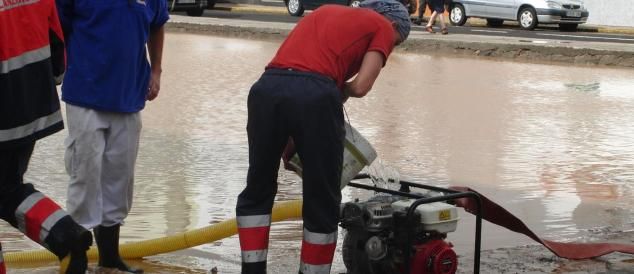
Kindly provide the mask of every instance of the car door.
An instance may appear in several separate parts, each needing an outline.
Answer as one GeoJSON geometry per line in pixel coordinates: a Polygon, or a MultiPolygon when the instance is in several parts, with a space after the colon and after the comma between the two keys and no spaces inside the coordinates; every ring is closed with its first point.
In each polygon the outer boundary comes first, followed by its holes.
{"type": "Polygon", "coordinates": [[[511,19],[515,19],[514,11],[516,8],[516,0],[489,0],[489,3],[486,8],[487,18],[511,19]]]}
{"type": "Polygon", "coordinates": [[[491,0],[463,0],[461,1],[455,1],[460,3],[464,5],[466,15],[469,16],[479,17],[487,15],[486,14],[486,7],[491,0]]]}

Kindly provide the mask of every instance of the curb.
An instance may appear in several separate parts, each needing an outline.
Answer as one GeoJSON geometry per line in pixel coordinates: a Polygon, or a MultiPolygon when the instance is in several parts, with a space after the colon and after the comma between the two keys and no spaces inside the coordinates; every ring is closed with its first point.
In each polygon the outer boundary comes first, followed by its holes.
{"type": "MultiPolygon", "coordinates": [[[[579,26],[579,31],[582,32],[605,33],[616,34],[627,34],[634,35],[634,28],[620,27],[613,27],[603,26],[589,25],[583,24],[579,26]]],[[[486,19],[473,18],[469,18],[467,22],[468,26],[483,27],[487,27],[486,19]]],[[[499,28],[519,28],[517,22],[510,21],[499,28]]],[[[537,27],[540,29],[559,30],[558,25],[541,25],[537,27]]],[[[574,33],[573,31],[568,33],[574,33]]]]}
{"type": "Polygon", "coordinates": [[[597,32],[602,33],[622,34],[627,34],[634,35],[634,29],[630,28],[612,27],[606,27],[600,26],[602,27],[597,27],[597,32]]]}
{"type": "MultiPolygon", "coordinates": [[[[465,25],[476,27],[488,27],[487,22],[485,19],[475,18],[469,18],[465,25]]],[[[500,27],[490,27],[488,28],[497,29],[513,28],[518,29],[520,28],[518,23],[513,21],[509,21],[505,20],[504,24],[500,27]]],[[[597,27],[583,25],[579,25],[578,30],[584,32],[593,32],[597,33],[599,32],[597,27]]],[[[537,29],[559,30],[559,27],[556,25],[538,25],[537,29]]],[[[631,33],[634,34],[634,31],[631,33]]]]}
{"type": "Polygon", "coordinates": [[[239,4],[235,5],[217,5],[213,9],[222,10],[233,12],[249,12],[254,13],[275,14],[284,14],[289,15],[285,7],[262,6],[248,5],[244,5],[239,4]]]}

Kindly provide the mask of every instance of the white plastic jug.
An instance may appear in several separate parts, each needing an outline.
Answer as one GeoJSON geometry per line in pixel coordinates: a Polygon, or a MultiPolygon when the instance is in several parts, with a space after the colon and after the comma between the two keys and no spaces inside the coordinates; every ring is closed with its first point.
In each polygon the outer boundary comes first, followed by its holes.
{"type": "MultiPolygon", "coordinates": [[[[366,166],[370,165],[375,160],[377,156],[376,152],[369,142],[355,129],[347,123],[345,123],[345,129],[346,133],[344,143],[344,149],[342,173],[340,187],[342,189],[366,166]]],[[[302,166],[299,157],[296,152],[291,158],[289,162],[298,175],[302,176],[302,166]]]]}

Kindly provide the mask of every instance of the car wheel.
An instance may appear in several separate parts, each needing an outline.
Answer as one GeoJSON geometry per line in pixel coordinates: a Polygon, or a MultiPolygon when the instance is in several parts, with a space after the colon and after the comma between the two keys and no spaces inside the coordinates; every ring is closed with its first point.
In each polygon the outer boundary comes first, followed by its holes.
{"type": "Polygon", "coordinates": [[[301,0],[288,0],[287,3],[287,9],[288,13],[292,16],[299,16],[303,15],[304,11],[304,9],[303,4],[301,0]]]}
{"type": "Polygon", "coordinates": [[[209,9],[213,9],[215,5],[216,1],[217,0],[207,0],[207,7],[205,8],[209,9]]]}
{"type": "Polygon", "coordinates": [[[560,31],[568,31],[572,32],[577,31],[578,27],[578,24],[559,24],[559,27],[560,31]]]}
{"type": "Polygon", "coordinates": [[[486,19],[487,21],[487,26],[492,27],[499,27],[503,25],[504,20],[500,19],[486,19]]]}
{"type": "Polygon", "coordinates": [[[200,7],[197,8],[189,9],[186,11],[186,13],[188,16],[193,16],[197,17],[202,15],[204,12],[204,8],[200,7]]]}
{"type": "Polygon", "coordinates": [[[360,0],[353,0],[349,2],[349,6],[355,8],[359,7],[361,2],[363,1],[360,0]]]}
{"type": "Polygon", "coordinates": [[[518,15],[518,21],[520,25],[521,28],[527,30],[532,30],[537,26],[538,22],[535,10],[530,7],[526,7],[521,9],[518,15]]]}
{"type": "Polygon", "coordinates": [[[451,9],[449,15],[449,19],[451,24],[457,26],[461,26],[465,24],[467,19],[467,18],[464,7],[460,4],[456,4],[451,7],[451,9]]]}

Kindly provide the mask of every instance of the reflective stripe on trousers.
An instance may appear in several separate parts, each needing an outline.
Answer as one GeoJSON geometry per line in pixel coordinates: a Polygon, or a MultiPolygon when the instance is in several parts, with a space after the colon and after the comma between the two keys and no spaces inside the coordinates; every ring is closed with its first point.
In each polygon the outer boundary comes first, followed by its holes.
{"type": "Polygon", "coordinates": [[[32,240],[46,246],[45,240],[53,226],[62,218],[69,215],[63,210],[53,201],[39,192],[34,192],[25,199],[21,203],[16,210],[15,214],[18,225],[18,229],[28,236],[32,240]]]}
{"type": "Polygon", "coordinates": [[[0,243],[0,274],[6,274],[6,268],[3,258],[2,251],[2,247],[0,243]]]}
{"type": "Polygon", "coordinates": [[[266,261],[267,257],[269,235],[271,219],[271,215],[253,215],[249,216],[237,216],[237,222],[240,242],[242,262],[245,263],[254,263],[266,261]]]}
{"type": "Polygon", "coordinates": [[[304,274],[315,274],[330,273],[331,266],[336,246],[337,238],[337,231],[330,233],[317,233],[311,232],[304,228],[301,256],[300,272],[304,274]]]}
{"type": "Polygon", "coordinates": [[[300,268],[300,273],[305,274],[317,274],[315,273],[324,274],[329,274],[330,272],[331,266],[330,264],[324,265],[313,265],[302,262],[301,261],[300,268]]]}

